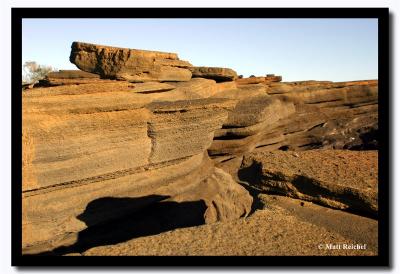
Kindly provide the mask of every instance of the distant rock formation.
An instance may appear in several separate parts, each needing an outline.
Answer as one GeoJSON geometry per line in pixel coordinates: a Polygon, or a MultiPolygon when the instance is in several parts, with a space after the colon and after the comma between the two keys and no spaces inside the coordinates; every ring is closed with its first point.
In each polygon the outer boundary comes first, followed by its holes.
{"type": "Polygon", "coordinates": [[[99,75],[86,72],[79,70],[60,70],[57,72],[52,72],[48,73],[44,79],[39,80],[35,87],[46,87],[66,85],[81,84],[91,83],[94,82],[104,81],[106,80],[101,80],[99,75]]]}
{"type": "Polygon", "coordinates": [[[199,77],[211,79],[218,81],[216,82],[232,81],[238,78],[237,73],[233,70],[228,68],[208,67],[192,67],[190,69],[192,73],[192,77],[199,77]]]}
{"type": "Polygon", "coordinates": [[[280,82],[282,81],[282,77],[280,76],[276,76],[272,74],[270,74],[265,77],[256,77],[253,75],[248,78],[242,78],[236,79],[236,81],[237,85],[241,85],[254,84],[262,83],[264,84],[270,82],[280,82]]]}
{"type": "Polygon", "coordinates": [[[192,74],[189,69],[192,65],[186,61],[179,60],[177,54],[161,52],[111,47],[78,42],[74,42],[71,47],[70,61],[76,65],[80,69],[87,72],[99,74],[102,78],[126,80],[132,82],[163,81],[187,81],[191,79],[192,74]]]}

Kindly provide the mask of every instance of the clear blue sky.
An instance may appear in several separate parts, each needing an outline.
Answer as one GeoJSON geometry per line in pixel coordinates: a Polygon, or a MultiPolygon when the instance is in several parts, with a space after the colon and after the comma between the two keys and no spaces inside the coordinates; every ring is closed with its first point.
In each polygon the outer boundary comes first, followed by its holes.
{"type": "Polygon", "coordinates": [[[34,61],[44,65],[50,65],[58,69],[76,69],[75,65],[69,62],[70,46],[73,41],[78,41],[131,48],[163,51],[178,53],[180,59],[189,61],[196,66],[216,66],[232,68],[246,77],[252,74],[259,76],[270,74],[282,75],[284,81],[309,80],[321,80],[342,81],[368,79],[378,79],[378,26],[377,19],[23,19],[23,61],[34,61]]]}

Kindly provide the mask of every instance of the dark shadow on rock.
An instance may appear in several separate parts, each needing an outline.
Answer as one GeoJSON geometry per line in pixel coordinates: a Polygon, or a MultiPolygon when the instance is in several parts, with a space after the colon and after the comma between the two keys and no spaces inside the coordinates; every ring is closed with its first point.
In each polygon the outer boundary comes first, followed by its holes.
{"type": "Polygon", "coordinates": [[[250,213],[247,215],[250,216],[257,210],[263,209],[264,208],[264,204],[260,199],[258,195],[263,192],[258,189],[254,187],[246,182],[240,181],[239,184],[247,190],[252,197],[253,198],[253,202],[252,204],[250,213]]]}
{"type": "Polygon", "coordinates": [[[265,206],[261,201],[258,196],[262,191],[256,187],[261,181],[262,167],[261,163],[254,161],[250,166],[239,169],[237,174],[241,184],[249,193],[253,197],[253,201],[251,209],[249,216],[253,214],[256,210],[261,209],[265,206]]]}
{"type": "MultiPolygon", "coordinates": [[[[323,187],[316,181],[305,176],[298,175],[290,182],[299,192],[314,197],[323,197],[341,202],[350,207],[344,210],[350,213],[373,219],[377,219],[377,212],[374,211],[371,206],[359,193],[353,192],[351,190],[335,192],[323,187]]],[[[258,196],[260,193],[286,196],[290,196],[286,192],[278,189],[268,189],[268,190],[260,188],[262,185],[262,164],[254,160],[251,165],[247,167],[240,167],[237,174],[242,186],[248,191],[253,198],[253,202],[250,214],[249,215],[253,214],[255,211],[264,207],[264,203],[260,200],[258,196]]],[[[329,206],[314,201],[314,203],[327,207],[329,206]]],[[[278,174],[277,176],[276,181],[281,181],[278,174]]]]}
{"type": "Polygon", "coordinates": [[[379,150],[379,131],[377,127],[373,128],[369,128],[365,129],[364,128],[357,131],[358,135],[357,141],[353,144],[353,143],[346,144],[343,149],[356,150],[379,150]]]}
{"type": "Polygon", "coordinates": [[[51,251],[42,253],[35,255],[63,255],[69,253],[81,253],[93,247],[99,246],[116,244],[140,237],[153,235],[179,228],[195,226],[201,225],[205,223],[204,215],[206,208],[204,201],[184,202],[179,203],[167,200],[168,196],[152,195],[138,198],[113,198],[109,197],[97,199],[89,203],[84,212],[76,217],[89,227],[79,233],[78,240],[73,245],[59,247],[51,251]]]}
{"type": "Polygon", "coordinates": [[[256,185],[261,183],[262,171],[262,164],[258,162],[254,161],[253,161],[251,165],[247,167],[242,168],[242,166],[238,171],[238,177],[241,181],[245,181],[252,185],[256,185]]]}
{"type": "Polygon", "coordinates": [[[358,193],[350,189],[343,191],[336,190],[336,192],[328,189],[320,185],[318,181],[301,175],[297,175],[290,183],[300,192],[309,196],[316,197],[324,197],[329,199],[338,201],[348,206],[349,207],[343,211],[345,211],[368,218],[377,219],[377,212],[373,209],[371,204],[363,197],[358,193]]]}

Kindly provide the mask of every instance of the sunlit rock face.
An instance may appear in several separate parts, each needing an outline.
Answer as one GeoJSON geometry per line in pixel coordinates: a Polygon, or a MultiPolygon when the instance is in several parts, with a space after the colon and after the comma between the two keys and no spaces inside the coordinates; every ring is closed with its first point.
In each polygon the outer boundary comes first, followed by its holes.
{"type": "Polygon", "coordinates": [[[378,83],[374,80],[335,83],[324,81],[282,82],[282,76],[268,75],[264,77],[239,78],[234,70],[221,67],[197,67],[179,59],[177,54],[142,50],[119,48],[74,42],[71,48],[70,60],[80,71],[61,70],[50,74],[34,88],[24,91],[22,97],[22,196],[23,254],[36,254],[82,243],[82,238],[104,224],[108,225],[126,220],[137,229],[132,237],[151,235],[175,229],[218,222],[227,223],[248,216],[255,206],[248,189],[275,193],[337,209],[352,210],[376,216],[377,208],[376,152],[350,151],[378,149],[378,83]],[[315,158],[324,163],[319,170],[315,158]],[[361,163],[347,168],[353,162],[361,163]],[[351,172],[360,174],[351,177],[351,172]]]}
{"type": "Polygon", "coordinates": [[[61,246],[74,244],[82,231],[96,225],[129,215],[133,212],[146,212],[147,207],[160,203],[160,206],[175,204],[189,218],[181,220],[178,227],[234,219],[246,216],[250,212],[252,198],[247,191],[222,170],[215,167],[206,150],[212,143],[215,131],[220,128],[236,104],[235,100],[223,98],[207,98],[213,93],[230,87],[208,79],[196,78],[183,85],[151,82],[141,83],[131,83],[123,81],[110,81],[106,83],[92,83],[33,89],[23,94],[23,245],[24,253],[35,253],[52,250],[61,246]],[[102,204],[105,199],[116,199],[116,207],[102,204]],[[130,198],[132,203],[117,201],[130,198]],[[197,216],[197,220],[190,219],[192,215],[197,216]]]}
{"type": "Polygon", "coordinates": [[[304,150],[320,148],[348,149],[361,150],[378,148],[378,88],[376,79],[367,81],[339,82],[341,83],[312,81],[283,83],[271,82],[237,85],[237,90],[224,92],[214,95],[215,97],[236,98],[238,102],[221,129],[216,131],[214,141],[209,150],[210,155],[219,160],[225,160],[255,150],[259,151],[288,150],[304,150]]]}
{"type": "Polygon", "coordinates": [[[103,78],[127,80],[133,82],[160,81],[187,81],[191,79],[192,73],[188,68],[191,67],[190,62],[179,60],[177,54],[162,52],[111,47],[91,44],[78,42],[74,42],[71,47],[70,61],[76,65],[80,69],[87,72],[98,74],[103,78]]]}

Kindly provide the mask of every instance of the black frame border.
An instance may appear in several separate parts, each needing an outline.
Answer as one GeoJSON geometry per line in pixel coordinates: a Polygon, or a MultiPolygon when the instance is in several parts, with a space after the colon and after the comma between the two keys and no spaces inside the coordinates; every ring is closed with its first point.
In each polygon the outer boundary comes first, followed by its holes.
{"type": "Polygon", "coordinates": [[[12,122],[12,155],[11,159],[12,167],[12,233],[11,237],[12,255],[11,266],[139,266],[155,267],[176,266],[180,267],[189,266],[221,266],[225,267],[242,266],[252,267],[271,266],[291,267],[296,266],[317,266],[321,267],[334,266],[356,266],[360,267],[375,266],[390,266],[392,253],[389,239],[392,231],[390,227],[390,201],[389,197],[391,180],[390,168],[391,160],[389,148],[390,143],[389,132],[390,119],[389,99],[392,93],[390,89],[390,64],[389,54],[391,49],[389,43],[389,8],[383,8],[11,8],[12,85],[12,122]],[[23,18],[53,18],[57,19],[90,18],[233,18],[237,19],[244,18],[378,18],[378,65],[379,93],[378,97],[379,115],[379,136],[380,140],[379,159],[379,221],[378,256],[271,256],[257,257],[253,256],[217,257],[213,256],[189,257],[168,256],[150,257],[143,256],[127,257],[68,257],[54,256],[50,258],[46,256],[22,256],[22,173],[22,144],[21,140],[22,132],[22,98],[21,93],[22,85],[22,22],[23,18]]]}

